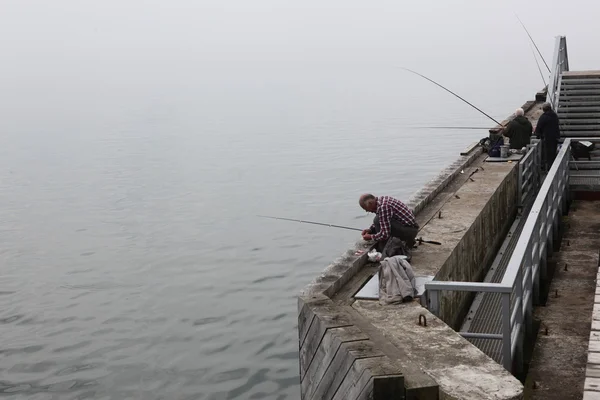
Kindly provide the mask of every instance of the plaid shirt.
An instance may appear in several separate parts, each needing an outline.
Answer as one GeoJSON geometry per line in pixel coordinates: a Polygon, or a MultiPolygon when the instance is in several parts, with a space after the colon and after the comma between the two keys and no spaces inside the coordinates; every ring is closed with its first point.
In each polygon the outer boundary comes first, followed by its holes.
{"type": "MultiPolygon", "coordinates": [[[[372,236],[373,239],[377,241],[389,238],[391,231],[391,218],[395,219],[401,222],[402,225],[419,228],[413,213],[405,204],[398,200],[389,196],[381,196],[377,198],[377,208],[376,213],[379,218],[379,222],[381,230],[372,236]]],[[[371,231],[376,227],[372,224],[371,231]]]]}

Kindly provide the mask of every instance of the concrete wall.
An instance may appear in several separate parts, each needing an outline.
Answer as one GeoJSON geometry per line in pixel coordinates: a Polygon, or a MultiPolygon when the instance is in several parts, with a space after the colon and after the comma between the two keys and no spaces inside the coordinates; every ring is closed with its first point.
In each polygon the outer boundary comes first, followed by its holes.
{"type": "MultiPolygon", "coordinates": [[[[468,282],[481,281],[485,274],[513,221],[517,211],[518,197],[518,171],[517,164],[515,166],[499,186],[443,265],[435,276],[435,280],[448,281],[464,281],[468,282]]],[[[459,329],[472,299],[472,294],[467,292],[444,292],[440,300],[440,317],[449,325],[455,329],[459,329]]]]}

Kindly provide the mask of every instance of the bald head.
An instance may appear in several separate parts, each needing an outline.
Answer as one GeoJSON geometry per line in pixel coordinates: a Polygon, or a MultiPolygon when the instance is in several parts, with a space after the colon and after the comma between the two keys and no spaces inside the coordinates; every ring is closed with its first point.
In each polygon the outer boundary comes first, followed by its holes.
{"type": "Polygon", "coordinates": [[[359,204],[365,211],[372,212],[376,212],[377,208],[377,199],[374,195],[370,194],[364,194],[360,196],[359,200],[359,204]]]}
{"type": "Polygon", "coordinates": [[[515,115],[518,116],[523,116],[524,114],[524,110],[521,108],[517,108],[515,112],[515,115]]]}

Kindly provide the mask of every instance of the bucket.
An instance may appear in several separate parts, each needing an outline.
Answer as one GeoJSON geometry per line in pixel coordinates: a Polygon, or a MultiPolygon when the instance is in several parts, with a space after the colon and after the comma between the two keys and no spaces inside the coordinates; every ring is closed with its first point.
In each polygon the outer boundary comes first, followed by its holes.
{"type": "Polygon", "coordinates": [[[507,145],[504,145],[500,146],[500,154],[501,158],[507,158],[509,153],[509,146],[507,145]]]}

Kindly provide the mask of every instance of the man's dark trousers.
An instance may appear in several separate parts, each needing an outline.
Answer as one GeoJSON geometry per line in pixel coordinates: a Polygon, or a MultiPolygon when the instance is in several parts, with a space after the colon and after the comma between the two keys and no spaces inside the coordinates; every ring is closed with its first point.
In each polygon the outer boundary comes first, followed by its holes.
{"type": "Polygon", "coordinates": [[[542,143],[543,151],[544,158],[546,167],[546,171],[549,171],[556,157],[557,152],[558,140],[555,138],[544,138],[542,143]]]}
{"type": "MultiPolygon", "coordinates": [[[[391,218],[391,236],[399,239],[405,242],[408,247],[410,248],[414,247],[416,235],[418,234],[418,228],[404,225],[399,221],[397,219],[391,218]]],[[[373,221],[374,227],[372,234],[378,233],[381,229],[378,216],[375,216],[373,221]]]]}

